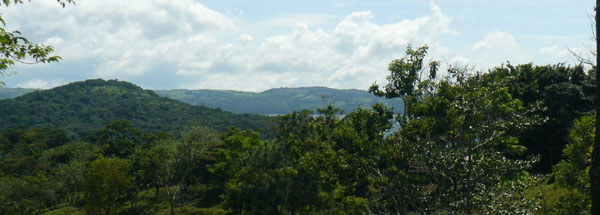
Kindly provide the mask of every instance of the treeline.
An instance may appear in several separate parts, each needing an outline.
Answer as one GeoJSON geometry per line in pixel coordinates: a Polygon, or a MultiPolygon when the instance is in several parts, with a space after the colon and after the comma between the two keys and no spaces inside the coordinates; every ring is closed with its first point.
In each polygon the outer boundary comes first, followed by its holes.
{"type": "Polygon", "coordinates": [[[83,138],[102,128],[107,124],[117,120],[126,119],[130,121],[132,125],[145,132],[150,132],[156,130],[177,134],[186,127],[200,125],[209,127],[221,132],[226,131],[231,125],[239,128],[265,131],[270,124],[268,117],[250,114],[236,114],[203,106],[196,106],[159,96],[152,91],[143,89],[130,83],[121,81],[96,79],[77,82],[47,90],[33,92],[16,98],[0,100],[0,130],[16,126],[63,128],[71,138],[83,138]]]}
{"type": "Polygon", "coordinates": [[[580,66],[552,65],[548,66],[508,65],[495,68],[486,73],[478,73],[466,68],[450,67],[443,77],[438,77],[438,62],[424,63],[427,47],[407,50],[407,56],[390,63],[389,85],[381,87],[375,84],[369,90],[375,95],[401,99],[405,105],[402,114],[395,116],[391,108],[378,104],[369,109],[359,109],[340,118],[340,111],[330,106],[318,110],[318,115],[304,110],[275,118],[272,137],[266,138],[253,131],[234,128],[221,132],[206,127],[194,126],[184,128],[177,134],[141,131],[128,121],[116,121],[82,139],[72,140],[65,131],[45,128],[6,128],[0,135],[0,212],[6,214],[341,214],[582,214],[589,213],[589,182],[588,171],[594,130],[592,77],[580,66]]]}
{"type": "Polygon", "coordinates": [[[0,88],[0,99],[4,99],[17,97],[35,91],[35,89],[25,88],[0,88]]]}
{"type": "Polygon", "coordinates": [[[397,110],[401,110],[402,104],[396,101],[379,98],[363,90],[350,90],[332,89],[324,87],[302,87],[300,88],[277,88],[258,93],[234,91],[216,90],[159,90],[155,91],[158,95],[196,105],[205,105],[209,107],[218,108],[235,113],[246,113],[271,115],[282,114],[288,114],[300,110],[311,110],[315,111],[319,108],[329,105],[342,109],[345,113],[354,111],[359,107],[369,107],[380,102],[387,106],[393,107],[397,110]]]}

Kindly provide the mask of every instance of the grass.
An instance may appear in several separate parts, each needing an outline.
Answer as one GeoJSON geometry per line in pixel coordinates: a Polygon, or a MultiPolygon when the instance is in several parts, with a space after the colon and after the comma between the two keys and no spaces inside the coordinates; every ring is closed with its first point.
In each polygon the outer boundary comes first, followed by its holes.
{"type": "Polygon", "coordinates": [[[68,206],[62,207],[55,210],[50,211],[45,213],[45,215],[84,215],[86,214],[84,209],[83,208],[79,208],[69,205],[68,206]]]}
{"type": "Polygon", "coordinates": [[[546,180],[544,182],[535,186],[529,188],[525,190],[524,194],[526,199],[533,200],[538,200],[541,207],[538,214],[551,214],[557,203],[559,203],[561,197],[568,195],[569,191],[565,188],[559,186],[555,183],[548,184],[546,180]]]}
{"type": "MultiPolygon", "coordinates": [[[[138,201],[136,207],[139,210],[143,211],[144,214],[170,215],[170,205],[168,199],[165,194],[164,188],[160,188],[159,196],[155,196],[155,189],[144,190],[138,194],[138,201]]],[[[184,205],[180,205],[173,211],[178,215],[224,215],[228,213],[228,211],[224,209],[221,204],[206,208],[199,206],[201,202],[193,201],[184,205]]],[[[45,215],[85,215],[85,206],[77,207],[69,204],[58,205],[58,208],[54,210],[46,212],[45,215]]],[[[128,211],[128,213],[137,213],[130,211],[132,202],[127,202],[122,206],[123,211],[128,211]]]]}

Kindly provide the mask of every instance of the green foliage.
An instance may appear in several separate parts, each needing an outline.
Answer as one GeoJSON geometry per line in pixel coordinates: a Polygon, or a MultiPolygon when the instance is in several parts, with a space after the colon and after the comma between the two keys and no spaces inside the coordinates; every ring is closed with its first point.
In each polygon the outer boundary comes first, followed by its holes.
{"type": "Polygon", "coordinates": [[[6,177],[0,178],[0,214],[31,214],[42,213],[48,206],[53,204],[57,201],[55,192],[52,188],[52,184],[47,177],[41,176],[25,176],[20,178],[6,177]]]}
{"type": "Polygon", "coordinates": [[[331,105],[347,112],[355,111],[359,107],[369,107],[377,103],[382,103],[395,108],[395,110],[402,110],[402,104],[389,101],[391,100],[377,98],[362,90],[345,90],[333,89],[322,87],[304,87],[302,88],[283,88],[271,89],[258,93],[234,91],[210,90],[160,90],[154,91],[159,95],[191,104],[200,105],[205,105],[209,107],[218,108],[236,113],[267,114],[289,114],[294,111],[305,110],[311,110],[315,111],[320,107],[327,105],[331,105]]]}
{"type": "MultiPolygon", "coordinates": [[[[405,51],[406,56],[402,58],[393,60],[388,66],[388,70],[391,74],[386,77],[388,83],[382,91],[377,84],[374,82],[368,91],[379,97],[394,98],[398,97],[402,99],[404,106],[403,114],[405,118],[408,113],[406,108],[424,86],[422,81],[428,79],[433,80],[436,78],[439,62],[433,61],[429,63],[429,74],[426,78],[424,74],[426,69],[423,62],[428,50],[427,46],[420,47],[415,50],[409,45],[405,51]]],[[[404,118],[401,118],[401,123],[404,118]]]]}
{"type": "Polygon", "coordinates": [[[595,131],[595,115],[591,116],[585,116],[575,121],[573,127],[570,132],[569,139],[569,143],[563,151],[564,160],[560,161],[554,168],[553,174],[556,178],[556,184],[561,187],[566,188],[568,191],[561,196],[559,202],[554,206],[554,214],[584,214],[590,210],[590,181],[589,174],[591,162],[591,155],[595,131]]]}
{"type": "MultiPolygon", "coordinates": [[[[212,154],[215,159],[214,163],[206,165],[208,171],[210,180],[211,192],[207,194],[209,198],[219,198],[225,191],[229,181],[234,178],[237,172],[243,167],[241,161],[243,154],[252,150],[256,147],[263,144],[257,133],[249,131],[242,131],[236,128],[230,128],[226,133],[222,135],[221,139],[223,139],[221,147],[214,148],[212,154]]],[[[231,197],[226,195],[225,200],[227,202],[233,202],[229,198],[231,197]]]]}
{"type": "Polygon", "coordinates": [[[70,142],[64,131],[45,128],[29,129],[14,128],[3,131],[0,135],[2,141],[2,147],[5,151],[0,158],[0,177],[4,177],[0,183],[3,188],[1,197],[6,204],[0,211],[5,211],[9,214],[20,214],[41,213],[51,207],[63,201],[74,202],[81,191],[84,172],[89,161],[96,156],[92,153],[93,147],[89,144],[81,142],[70,142]]]}
{"type": "Polygon", "coordinates": [[[370,90],[378,96],[401,97],[406,104],[404,114],[397,118],[401,125],[392,129],[394,112],[383,104],[375,104],[369,109],[360,108],[345,115],[332,105],[317,110],[317,114],[307,110],[276,117],[274,126],[268,128],[267,118],[251,115],[239,115],[185,104],[164,98],[131,84],[115,81],[89,80],[0,102],[0,112],[5,111],[8,115],[0,115],[0,125],[52,125],[58,129],[17,127],[5,129],[0,134],[0,214],[80,213],[95,214],[530,214],[534,213],[579,214],[589,207],[589,155],[593,137],[593,117],[586,117],[575,122],[562,160],[554,169],[555,184],[545,185],[527,172],[537,158],[526,157],[527,149],[520,141],[525,139],[519,132],[536,130],[544,132],[548,121],[563,126],[572,117],[586,113],[586,98],[569,100],[563,109],[556,100],[585,95],[587,76],[579,69],[561,67],[526,67],[495,70],[488,74],[473,73],[469,70],[450,67],[446,77],[436,77],[438,62],[429,64],[429,75],[425,77],[424,60],[428,48],[422,47],[415,50],[408,48],[406,57],[390,63],[389,84],[382,90],[375,85],[370,90]],[[266,132],[272,139],[264,139],[255,131],[242,129],[260,127],[274,130],[266,132]],[[536,200],[538,189],[555,198],[536,200]],[[540,82],[554,84],[544,85],[543,100],[538,99],[540,82]],[[174,136],[155,130],[160,128],[179,134],[174,136]],[[89,136],[85,139],[73,141],[70,136],[89,136]],[[224,127],[230,125],[240,125],[240,129],[224,127]],[[524,80],[534,80],[534,85],[524,80]]]}
{"type": "Polygon", "coordinates": [[[550,172],[553,166],[561,160],[561,153],[569,139],[569,131],[574,120],[582,116],[590,114],[594,107],[593,102],[595,91],[593,77],[585,73],[582,65],[568,66],[560,64],[541,66],[535,66],[531,64],[515,65],[509,64],[491,69],[488,74],[483,75],[490,82],[502,81],[508,88],[510,93],[513,97],[522,101],[525,107],[539,105],[538,113],[547,120],[543,123],[529,128],[519,135],[519,142],[528,149],[526,155],[541,155],[541,159],[534,169],[539,172],[550,172]]]}
{"type": "Polygon", "coordinates": [[[30,129],[23,129],[16,128],[6,130],[1,133],[2,138],[4,141],[0,153],[0,175],[3,174],[15,176],[28,175],[32,175],[47,170],[41,165],[45,164],[43,158],[43,154],[45,150],[62,145],[70,141],[63,130],[55,130],[46,128],[30,129]]]}
{"type": "Polygon", "coordinates": [[[72,206],[67,206],[69,207],[64,207],[54,210],[45,213],[45,215],[85,215],[85,213],[84,211],[72,206]]]}
{"type": "Polygon", "coordinates": [[[100,130],[96,132],[87,139],[99,146],[103,151],[103,155],[106,157],[110,157],[115,156],[120,158],[124,158],[130,156],[133,152],[136,146],[137,145],[141,145],[141,132],[137,129],[133,127],[129,121],[123,120],[119,120],[107,125],[105,129],[100,130]]]}
{"type": "Polygon", "coordinates": [[[156,192],[155,196],[159,195],[158,191],[160,187],[162,187],[165,182],[166,178],[165,174],[167,166],[166,167],[165,159],[168,155],[167,156],[168,151],[164,147],[156,146],[148,149],[137,148],[133,154],[129,159],[132,166],[134,178],[134,184],[138,190],[148,189],[151,188],[155,188],[156,192]]]}
{"type": "MultiPolygon", "coordinates": [[[[402,111],[402,104],[386,99],[377,98],[362,90],[343,90],[320,87],[308,87],[306,88],[282,88],[272,89],[259,93],[233,91],[211,90],[155,90],[154,92],[158,95],[190,104],[215,108],[242,114],[244,113],[268,115],[284,114],[288,114],[298,110],[311,110],[316,111],[318,107],[325,105],[331,105],[347,112],[355,111],[359,107],[369,107],[377,103],[381,103],[392,107],[398,111],[402,111]]],[[[0,88],[0,99],[14,98],[37,90],[38,89],[7,88],[0,88]]]]}
{"type": "Polygon", "coordinates": [[[509,197],[515,201],[526,201],[520,193],[528,186],[507,185],[519,182],[521,176],[535,160],[518,160],[509,158],[520,156],[526,148],[519,146],[515,134],[520,131],[541,121],[535,115],[535,108],[525,109],[521,101],[512,97],[503,81],[489,81],[479,74],[471,75],[468,70],[450,67],[448,76],[438,81],[431,77],[425,81],[415,77],[421,69],[424,52],[407,49],[407,58],[400,59],[399,68],[392,70],[385,92],[379,91],[376,85],[371,90],[374,94],[403,97],[407,111],[401,120],[402,128],[398,134],[391,136],[397,144],[402,145],[402,151],[409,151],[411,154],[404,154],[407,165],[375,171],[381,176],[376,181],[374,189],[383,191],[375,208],[382,213],[406,213],[411,212],[445,214],[486,214],[490,213],[509,214],[528,214],[536,209],[535,204],[522,204],[518,207],[505,207],[496,200],[498,196],[509,197]]]}
{"type": "Polygon", "coordinates": [[[32,92],[36,91],[36,89],[18,88],[0,88],[0,99],[7,99],[16,97],[32,92]]]}
{"type": "Polygon", "coordinates": [[[48,90],[31,93],[14,99],[0,100],[0,130],[20,125],[37,127],[44,126],[65,129],[70,137],[84,138],[103,128],[108,124],[118,120],[127,120],[135,127],[144,132],[151,132],[157,130],[178,134],[186,127],[202,125],[220,131],[226,131],[231,125],[244,129],[249,129],[265,131],[269,124],[268,118],[263,116],[244,114],[234,114],[201,106],[194,106],[170,99],[160,97],[151,91],[144,90],[130,83],[113,80],[108,81],[100,80],[89,80],[82,82],[78,82],[48,90]]]}
{"type": "Polygon", "coordinates": [[[130,167],[127,161],[117,158],[101,158],[91,163],[89,168],[85,175],[84,185],[86,206],[86,210],[87,214],[119,214],[125,203],[130,196],[131,192],[131,179],[128,175],[129,169],[130,167]]]}
{"type": "MultiPolygon", "coordinates": [[[[406,56],[402,58],[393,60],[387,67],[391,74],[387,77],[388,83],[384,88],[384,92],[380,90],[377,84],[373,84],[369,90],[369,91],[378,96],[384,96],[388,98],[405,97],[414,95],[418,87],[419,82],[427,77],[421,77],[424,71],[424,67],[423,62],[428,50],[428,46],[423,46],[413,50],[411,46],[408,46],[406,52],[405,51],[406,56]]],[[[436,76],[438,62],[433,61],[430,65],[429,78],[434,80],[436,76]]]]}
{"type": "MultiPolygon", "coordinates": [[[[176,201],[181,197],[183,192],[192,184],[203,183],[207,183],[209,180],[207,175],[208,173],[206,166],[213,163],[215,159],[213,156],[212,151],[221,144],[217,134],[211,129],[204,127],[194,127],[182,133],[181,140],[165,146],[169,156],[164,158],[165,166],[165,173],[164,186],[170,203],[171,213],[172,215],[174,212],[176,201]]],[[[197,193],[193,195],[199,198],[203,197],[203,193],[197,193]]]]}
{"type": "MultiPolygon", "coordinates": [[[[390,120],[393,114],[390,109],[380,105],[375,105],[373,110],[360,109],[347,115],[342,120],[338,114],[338,110],[331,107],[319,110],[321,115],[313,117],[310,111],[295,112],[291,114],[278,117],[278,136],[275,141],[262,143],[250,140],[255,144],[247,144],[247,150],[235,156],[239,158],[239,169],[225,187],[225,205],[231,209],[233,214],[297,214],[366,214],[370,211],[368,202],[370,168],[380,162],[381,150],[389,149],[387,145],[382,144],[384,131],[391,127],[390,120]]],[[[240,138],[241,132],[232,134],[238,141],[252,137],[246,134],[246,138],[240,138]]]]}

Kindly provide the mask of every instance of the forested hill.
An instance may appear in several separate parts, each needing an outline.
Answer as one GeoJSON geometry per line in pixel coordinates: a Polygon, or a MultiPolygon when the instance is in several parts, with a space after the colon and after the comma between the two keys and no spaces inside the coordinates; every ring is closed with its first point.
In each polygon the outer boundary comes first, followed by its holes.
{"type": "Polygon", "coordinates": [[[374,104],[378,103],[382,103],[388,106],[394,107],[394,111],[402,110],[402,105],[400,100],[390,100],[377,97],[365,91],[359,90],[342,90],[323,87],[304,87],[300,88],[277,88],[258,93],[236,91],[214,90],[160,90],[154,91],[159,95],[197,105],[205,105],[209,107],[218,107],[224,110],[236,113],[271,114],[287,114],[297,110],[314,110],[325,107],[329,105],[343,110],[347,113],[354,111],[359,107],[370,107],[374,104]]]}
{"type": "Polygon", "coordinates": [[[128,120],[136,127],[144,131],[151,131],[158,130],[176,133],[189,126],[200,125],[210,127],[222,132],[232,125],[242,129],[251,129],[264,128],[269,121],[267,117],[248,114],[236,114],[203,106],[196,106],[159,96],[152,91],[143,89],[130,83],[121,81],[96,79],[73,83],[48,90],[35,91],[16,98],[0,100],[0,130],[17,126],[24,126],[31,127],[46,126],[56,128],[62,128],[75,137],[84,137],[114,121],[124,119],[128,120]]]}
{"type": "MultiPolygon", "coordinates": [[[[214,108],[218,108],[235,113],[268,114],[287,114],[297,110],[309,109],[314,111],[318,108],[322,108],[330,104],[335,107],[343,110],[347,113],[354,111],[359,107],[370,107],[374,104],[381,103],[394,108],[396,112],[402,110],[402,105],[400,100],[393,100],[376,97],[366,91],[353,89],[344,90],[321,87],[304,87],[300,88],[277,88],[258,93],[227,90],[186,90],[182,89],[166,90],[155,90],[158,95],[196,105],[203,105],[214,108]]],[[[37,89],[15,88],[0,88],[0,99],[13,98],[36,90],[37,89]]]]}
{"type": "Polygon", "coordinates": [[[20,96],[31,92],[36,91],[36,89],[26,88],[4,88],[0,87],[0,99],[12,98],[20,96]]]}

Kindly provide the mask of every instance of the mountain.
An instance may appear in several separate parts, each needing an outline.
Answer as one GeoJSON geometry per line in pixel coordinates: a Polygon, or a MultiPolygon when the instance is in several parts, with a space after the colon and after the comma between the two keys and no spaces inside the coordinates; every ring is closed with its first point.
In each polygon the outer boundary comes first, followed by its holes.
{"type": "Polygon", "coordinates": [[[0,130],[16,126],[38,127],[45,126],[65,129],[72,137],[84,137],[114,121],[124,119],[131,121],[132,125],[146,132],[157,130],[176,133],[188,126],[203,125],[219,131],[224,131],[232,125],[242,129],[250,129],[257,130],[269,123],[268,117],[248,114],[237,114],[207,107],[187,104],[183,102],[161,97],[152,91],[143,89],[130,83],[121,81],[96,79],[73,83],[48,90],[35,91],[16,98],[0,100],[0,130]]]}
{"type": "Polygon", "coordinates": [[[322,108],[330,104],[334,107],[342,109],[347,113],[353,111],[359,107],[369,107],[377,103],[382,103],[388,106],[393,106],[395,111],[402,111],[402,105],[400,101],[380,98],[373,95],[365,91],[352,89],[350,90],[342,90],[323,87],[305,87],[301,88],[282,88],[272,89],[259,93],[219,90],[160,90],[154,91],[159,95],[191,104],[222,108],[224,110],[236,113],[269,114],[285,114],[304,109],[315,110],[318,108],[322,108]]]}
{"type": "MultiPolygon", "coordinates": [[[[348,90],[333,89],[324,87],[303,87],[301,88],[277,88],[258,93],[227,90],[185,90],[181,89],[169,90],[159,90],[153,91],[158,95],[191,104],[223,109],[234,113],[244,113],[270,115],[285,114],[304,109],[315,110],[318,108],[322,108],[330,104],[335,107],[343,110],[347,113],[355,110],[359,107],[369,107],[376,103],[382,103],[388,106],[394,107],[395,112],[402,110],[402,105],[400,100],[395,100],[380,98],[373,95],[365,91],[352,89],[348,90]]],[[[10,88],[0,88],[0,99],[16,97],[36,90],[37,89],[10,88]]]]}
{"type": "Polygon", "coordinates": [[[0,87],[0,99],[4,99],[17,97],[23,95],[37,90],[38,89],[20,88],[6,88],[0,87]]]}

